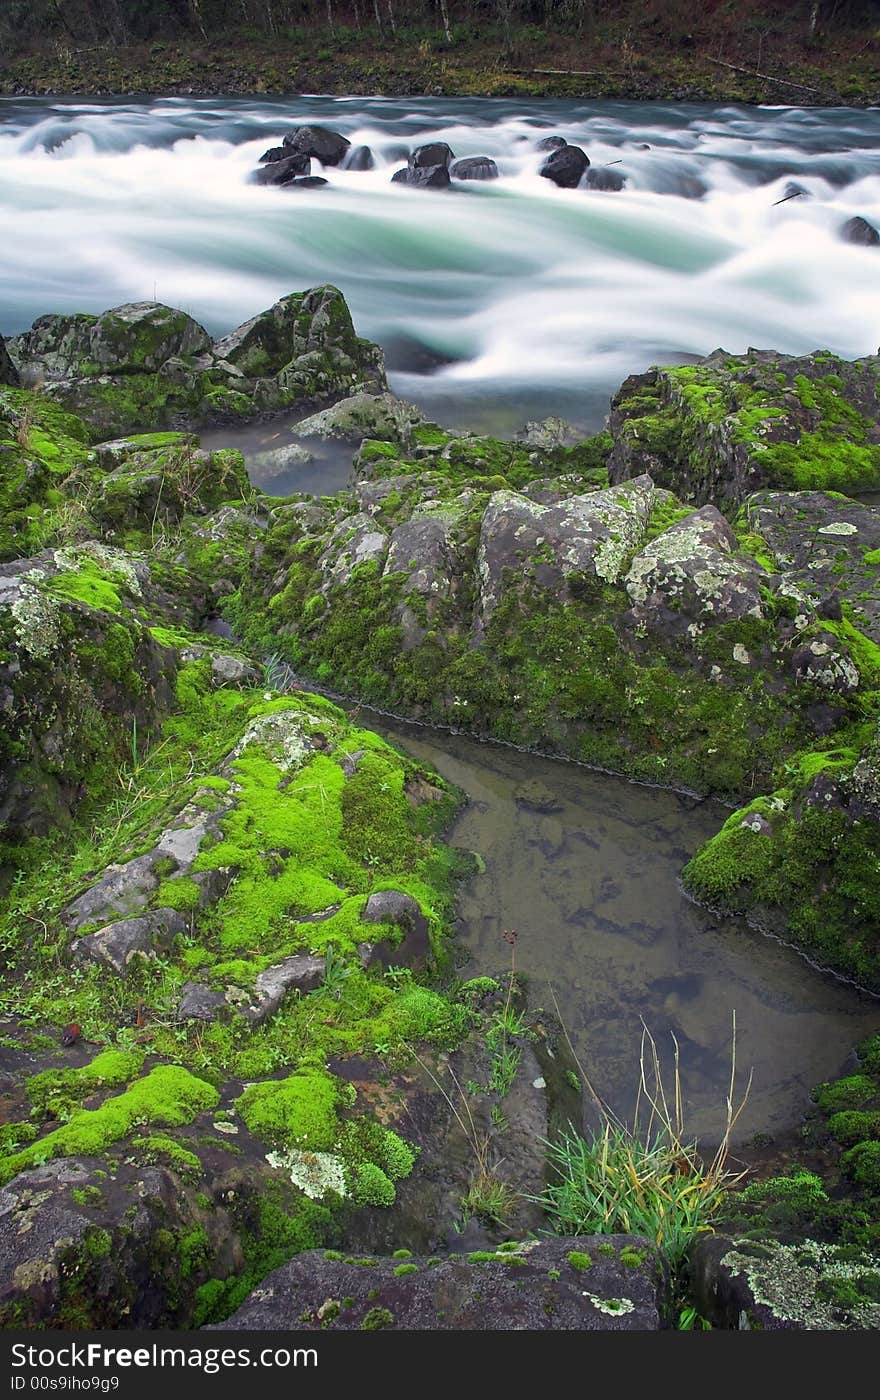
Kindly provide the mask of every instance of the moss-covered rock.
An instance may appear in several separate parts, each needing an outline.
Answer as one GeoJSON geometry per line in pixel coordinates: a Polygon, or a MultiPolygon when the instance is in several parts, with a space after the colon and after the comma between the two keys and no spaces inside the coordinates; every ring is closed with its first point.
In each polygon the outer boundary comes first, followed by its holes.
{"type": "Polygon", "coordinates": [[[128,304],[98,315],[41,316],[30,330],[9,341],[10,358],[26,383],[39,383],[41,395],[86,419],[94,437],[219,421],[237,421],[301,404],[304,408],[363,389],[385,389],[382,357],[378,347],[356,336],[345,301],[337,289],[326,286],[286,297],[213,344],[205,330],[183,312],[157,303],[128,304]]]}
{"type": "Polygon", "coordinates": [[[695,364],[673,368],[655,368],[627,380],[612,401],[610,427],[614,443],[609,465],[613,482],[646,473],[687,501],[732,507],[757,490],[768,486],[788,490],[834,490],[852,493],[880,488],[880,398],[877,356],[850,363],[824,351],[799,358],[753,350],[737,358],[720,351],[695,364]]]}

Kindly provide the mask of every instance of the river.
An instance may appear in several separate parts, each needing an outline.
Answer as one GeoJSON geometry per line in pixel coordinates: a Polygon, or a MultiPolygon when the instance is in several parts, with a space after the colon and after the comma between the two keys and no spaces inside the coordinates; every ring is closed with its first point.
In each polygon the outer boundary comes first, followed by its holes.
{"type": "Polygon", "coordinates": [[[451,426],[511,434],[526,418],[561,412],[586,431],[602,425],[609,396],[626,375],[659,361],[686,361],[721,346],[734,353],[753,345],[795,353],[827,348],[851,358],[875,352],[880,338],[880,249],[851,246],[838,236],[842,224],[856,214],[880,224],[880,112],[519,99],[296,97],[282,99],[0,100],[0,333],[15,333],[45,311],[100,310],[127,300],[158,299],[186,309],[220,334],[288,292],[330,280],[344,290],[360,333],[385,345],[394,389],[451,426]],[[247,183],[260,154],[292,126],[309,120],[324,123],[373,148],[377,163],[372,172],[324,171],[329,187],[291,192],[247,183]],[[389,181],[410,148],[431,139],[446,140],[458,155],[487,153],[498,162],[500,179],[439,192],[406,189],[389,181]],[[538,175],[537,140],[557,132],[627,178],[621,193],[560,189],[538,175]],[[780,204],[792,180],[806,193],[780,204]]]}
{"type": "MultiPolygon", "coordinates": [[[[880,112],[471,99],[299,98],[280,100],[0,101],[0,333],[15,333],[46,311],[101,310],[126,300],[159,299],[184,308],[218,334],[294,290],[329,281],[344,290],[360,332],[385,346],[393,387],[451,426],[511,433],[528,418],[559,412],[587,431],[602,425],[609,396],[626,375],[658,361],[685,361],[721,345],[735,353],[752,344],[795,353],[826,347],[851,358],[876,351],[880,328],[880,250],[845,244],[839,227],[855,214],[880,223],[880,112]],[[260,154],[294,124],[322,122],[373,148],[378,164],[370,173],[326,169],[329,187],[292,192],[248,183],[260,154]],[[408,149],[431,139],[448,141],[457,155],[488,154],[498,162],[500,179],[437,193],[404,189],[389,182],[408,149]],[[595,166],[615,163],[628,182],[620,193],[559,190],[538,175],[537,140],[552,131],[584,146],[595,166]],[[790,180],[806,192],[781,204],[790,180]]],[[[486,870],[462,889],[458,922],[470,974],[505,971],[511,953],[501,934],[515,928],[517,966],[530,977],[533,1006],[552,1006],[552,994],[595,1086],[622,1113],[629,1108],[643,1017],[668,1057],[673,1033],[681,1048],[686,1107],[693,1132],[717,1133],[728,1081],[731,1017],[737,1011],[741,1076],[754,1064],[755,1081],[739,1134],[792,1128],[808,1104],[811,1085],[843,1071],[859,1038],[877,1028],[878,1002],[813,969],[794,953],[734,920],[719,920],[688,903],[677,884],[682,864],[723,821],[723,810],[558,763],[426,731],[390,730],[391,736],[463,788],[470,800],[450,839],[478,853],[486,870]],[[543,784],[542,811],[521,799],[525,781],[543,784]]],[[[327,491],[347,478],[351,455],[318,448],[313,473],[297,489],[327,491]]],[[[279,430],[270,425],[252,431],[252,447],[274,445],[279,430]]],[[[237,440],[222,430],[210,441],[237,440]]]]}

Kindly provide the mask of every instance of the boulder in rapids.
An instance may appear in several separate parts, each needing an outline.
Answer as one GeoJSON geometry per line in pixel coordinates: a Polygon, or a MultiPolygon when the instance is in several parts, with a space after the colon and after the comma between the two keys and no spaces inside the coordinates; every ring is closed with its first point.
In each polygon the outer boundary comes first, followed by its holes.
{"type": "Polygon", "coordinates": [[[498,178],[499,172],[496,162],[488,156],[472,156],[462,158],[454,161],[450,168],[450,173],[453,178],[464,180],[492,180],[498,178]]]}
{"type": "Polygon", "coordinates": [[[351,146],[351,142],[339,133],[318,125],[304,125],[297,128],[284,137],[283,144],[289,150],[300,152],[321,162],[325,166],[335,166],[341,164],[351,146]]]}
{"type": "Polygon", "coordinates": [[[539,174],[562,188],[577,188],[590,164],[589,158],[581,148],[567,143],[554,149],[540,167],[539,174]]]}
{"type": "Polygon", "coordinates": [[[281,147],[283,153],[281,157],[259,167],[251,176],[252,184],[286,186],[297,179],[309,175],[311,162],[308,155],[298,152],[293,154],[281,147]]]}
{"type": "Polygon", "coordinates": [[[361,172],[372,170],[376,164],[371,148],[366,145],[352,146],[342,160],[342,169],[361,172]]]}
{"type": "Polygon", "coordinates": [[[880,246],[880,231],[867,220],[858,215],[845,222],[841,229],[841,237],[847,242],[862,246],[880,246]]]}

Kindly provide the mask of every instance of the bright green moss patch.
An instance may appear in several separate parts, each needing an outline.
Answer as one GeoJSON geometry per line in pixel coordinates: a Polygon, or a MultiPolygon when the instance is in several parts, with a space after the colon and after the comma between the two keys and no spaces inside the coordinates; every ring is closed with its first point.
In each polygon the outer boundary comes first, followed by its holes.
{"type": "Polygon", "coordinates": [[[198,1156],[167,1135],[154,1134],[143,1137],[132,1138],[131,1146],[141,1160],[148,1162],[163,1162],[185,1175],[196,1177],[202,1174],[202,1165],[198,1156]]]}
{"type": "Polygon", "coordinates": [[[236,1107],[250,1130],[266,1140],[282,1146],[294,1146],[315,1151],[328,1151],[334,1146],[339,1130],[337,1110],[342,1100],[342,1086],[327,1073],[316,1069],[296,1073],[283,1080],[249,1086],[236,1102],[236,1107]]]}
{"type": "Polygon", "coordinates": [[[171,1127],[190,1122],[199,1112],[213,1109],[220,1100],[216,1089],[180,1066],[160,1065],[121,1094],[107,1100],[96,1110],[82,1110],[74,1115],[68,1123],[39,1139],[30,1146],[0,1161],[0,1181],[4,1182],[29,1167],[56,1157],[75,1155],[93,1155],[125,1137],[138,1124],[151,1123],[171,1127]]]}
{"type": "Polygon", "coordinates": [[[418,1266],[414,1264],[408,1264],[404,1263],[394,1268],[393,1272],[395,1277],[401,1277],[418,1272],[418,1266]]]}
{"type": "Polygon", "coordinates": [[[813,1096],[822,1111],[827,1114],[862,1108],[873,1099],[880,1097],[880,1089],[874,1079],[868,1074],[858,1073],[833,1082],[820,1085],[814,1091],[813,1096]]]}
{"type": "Polygon", "coordinates": [[[593,1264],[592,1256],[585,1251],[569,1251],[566,1256],[569,1263],[574,1269],[580,1272],[592,1268],[593,1264]]]}
{"type": "Polygon", "coordinates": [[[98,1053],[91,1062],[79,1068],[43,1071],[28,1078],[24,1090],[35,1112],[57,1118],[67,1118],[76,1104],[100,1089],[119,1087],[129,1082],[140,1072],[144,1057],[140,1052],[109,1049],[98,1053]]]}

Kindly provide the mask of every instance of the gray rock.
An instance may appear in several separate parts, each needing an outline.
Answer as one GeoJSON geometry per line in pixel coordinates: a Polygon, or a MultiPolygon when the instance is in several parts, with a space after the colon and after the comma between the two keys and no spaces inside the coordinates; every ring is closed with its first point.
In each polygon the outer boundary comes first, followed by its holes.
{"type": "MultiPolygon", "coordinates": [[[[311,163],[308,155],[300,152],[292,153],[284,148],[274,148],[285,152],[279,158],[261,165],[250,177],[252,183],[262,185],[288,186],[301,177],[308,176],[311,163]]],[[[266,152],[267,155],[275,152],[266,152]]]]}
{"type": "Polygon", "coordinates": [[[285,149],[298,152],[317,159],[325,166],[337,166],[343,161],[350,149],[352,143],[339,133],[318,125],[301,125],[285,136],[283,142],[285,149]]]}
{"type": "Polygon", "coordinates": [[[187,918],[177,910],[158,909],[141,916],[115,922],[93,933],[76,940],[71,946],[71,956],[76,963],[94,962],[105,966],[124,977],[133,956],[151,957],[168,949],[174,937],[187,927],[187,918]]]}
{"type": "Polygon", "coordinates": [[[358,565],[369,562],[384,566],[389,544],[389,535],[368,516],[361,513],[344,518],[335,528],[319,561],[324,579],[323,589],[345,585],[358,565]]]}
{"type": "Polygon", "coordinates": [[[378,395],[359,393],[341,401],[330,408],[304,419],[296,425],[296,435],[303,437],[335,438],[353,441],[368,439],[405,443],[410,440],[413,429],[426,422],[420,409],[388,393],[378,395]]]}
{"type": "Polygon", "coordinates": [[[729,621],[748,616],[763,617],[761,586],[764,576],[756,563],[735,556],[736,539],[726,520],[714,506],[705,506],[663,532],[636,554],[624,581],[636,619],[664,628],[663,614],[668,620],[676,619],[682,626],[729,621]]]}
{"type": "Polygon", "coordinates": [[[836,1279],[844,1285],[862,1272],[877,1276],[877,1260],[868,1256],[854,1257],[851,1246],[842,1252],[834,1245],[803,1238],[789,1244],[772,1238],[735,1240],[721,1235],[700,1236],[690,1252],[691,1287],[700,1312],[720,1328],[765,1331],[787,1330],[812,1331],[880,1329],[880,1307],[867,1301],[842,1304],[835,1299],[833,1284],[836,1279]]]}
{"type": "Polygon", "coordinates": [[[9,355],[4,339],[0,335],[0,385],[5,385],[16,387],[20,384],[19,374],[9,355]]]}
{"type": "Polygon", "coordinates": [[[540,167],[539,174],[562,188],[576,188],[590,165],[590,160],[582,148],[565,144],[554,149],[540,167]]]}
{"type": "Polygon", "coordinates": [[[276,1011],[286,996],[293,991],[304,993],[314,990],[322,984],[326,966],[326,958],[305,954],[295,954],[266,969],[257,976],[255,983],[255,999],[243,1012],[247,1019],[259,1025],[276,1011]]]}
{"type": "Polygon", "coordinates": [[[880,245],[880,232],[870,223],[862,217],[856,216],[847,221],[841,228],[841,237],[849,243],[869,247],[880,245]]]}
{"type": "Polygon", "coordinates": [[[500,600],[509,570],[518,574],[530,566],[539,586],[564,594],[567,581],[574,575],[589,574],[602,583],[615,583],[628,556],[644,536],[654,497],[653,482],[646,476],[616,487],[575,496],[546,507],[510,490],[493,493],[483,517],[478,556],[481,619],[484,626],[489,621],[500,600]]]}
{"type": "Polygon", "coordinates": [[[860,685],[860,674],[847,649],[833,633],[821,631],[796,649],[792,656],[792,668],[797,680],[834,692],[855,691],[860,685]]]}
{"type": "Polygon", "coordinates": [[[181,989],[181,998],[178,1006],[177,1015],[179,1020],[198,1020],[209,1022],[215,1021],[231,1009],[223,993],[194,982],[186,982],[181,989]]]}
{"type": "Polygon", "coordinates": [[[517,440],[530,447],[543,451],[549,451],[573,443],[577,438],[576,430],[568,421],[556,416],[551,416],[539,422],[531,421],[526,423],[524,427],[517,435],[517,440]]]}
{"type": "Polygon", "coordinates": [[[661,1326],[667,1295],[665,1275],[652,1244],[635,1236],[589,1236],[527,1241],[503,1247],[501,1254],[488,1260],[460,1254],[432,1260],[416,1256],[406,1261],[413,1269],[400,1276],[398,1259],[376,1257],[369,1268],[312,1251],[302,1253],[269,1275],[222,1327],[232,1330],[369,1330],[380,1327],[408,1330],[506,1331],[510,1330],[655,1331],[661,1326]],[[631,1268],[620,1263],[619,1253],[629,1248],[628,1258],[644,1261],[631,1268]],[[600,1246],[613,1249],[613,1259],[598,1251],[600,1246]],[[573,1253],[589,1265],[571,1264],[573,1253]]]}
{"type": "Polygon", "coordinates": [[[62,911],[61,918],[68,927],[77,930],[85,924],[107,919],[114,915],[121,917],[132,915],[144,908],[159,884],[159,876],[155,873],[156,852],[150,852],[119,865],[108,866],[98,882],[73,901],[62,911]]]}
{"type": "Polygon", "coordinates": [[[363,958],[366,966],[376,962],[384,966],[405,966],[415,969],[422,969],[429,959],[431,951],[429,925],[417,902],[410,895],[394,890],[386,890],[372,894],[367,901],[362,914],[363,923],[389,924],[403,931],[403,940],[394,946],[382,941],[373,944],[363,958]]]}
{"type": "Polygon", "coordinates": [[[212,679],[216,685],[229,686],[242,686],[253,685],[258,682],[258,673],[255,667],[240,658],[224,654],[216,654],[211,657],[211,665],[212,679]]]}

